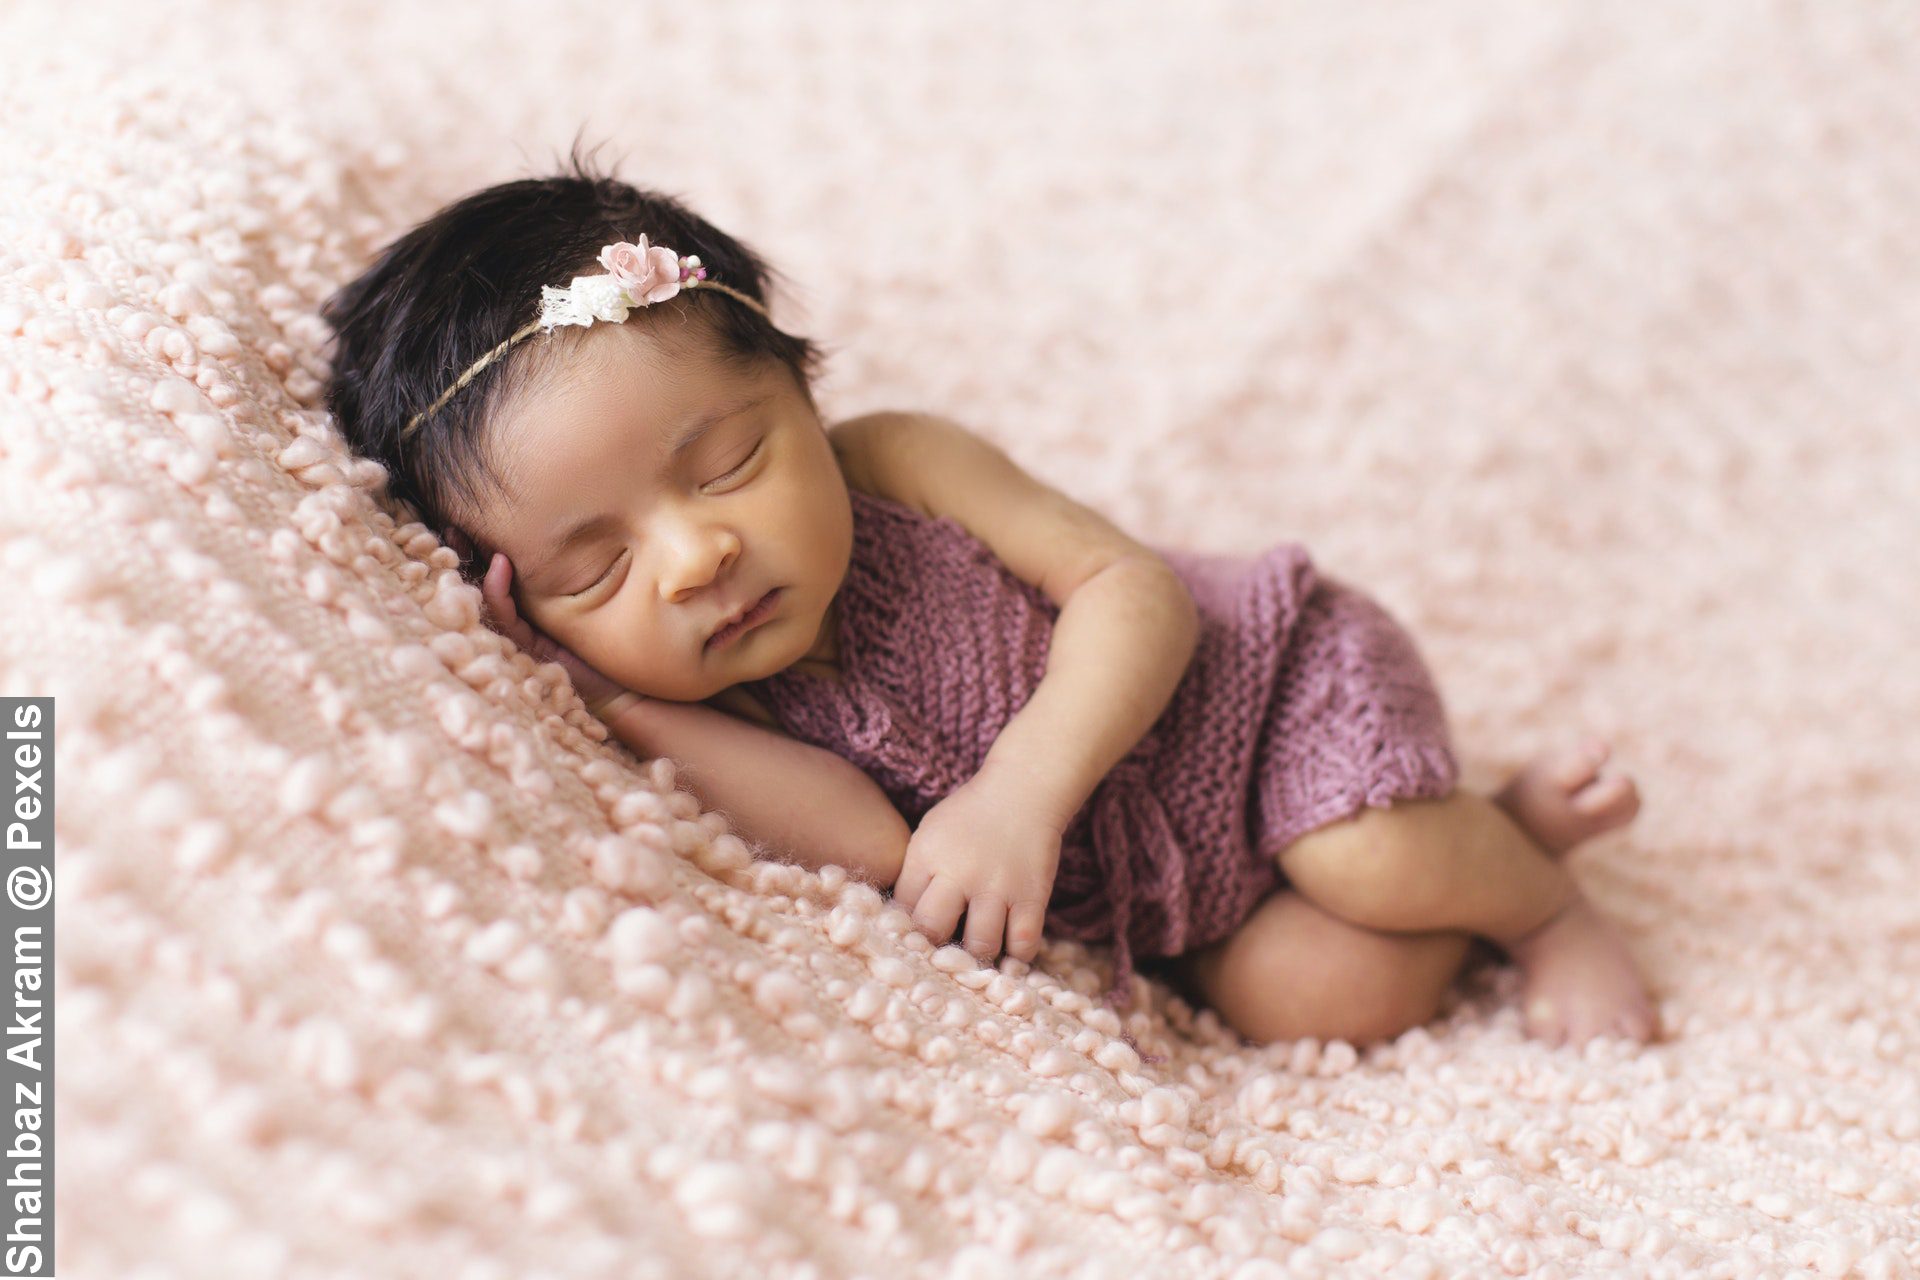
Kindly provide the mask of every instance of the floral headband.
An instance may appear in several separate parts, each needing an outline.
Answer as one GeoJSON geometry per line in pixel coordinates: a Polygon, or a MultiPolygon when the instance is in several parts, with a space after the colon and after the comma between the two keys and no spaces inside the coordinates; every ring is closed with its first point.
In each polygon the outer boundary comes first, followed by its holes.
{"type": "Polygon", "coordinates": [[[561,325],[590,326],[596,321],[624,322],[632,309],[666,301],[685,288],[718,289],[772,320],[762,303],[727,285],[707,278],[707,272],[697,256],[680,256],[664,246],[651,245],[643,234],[636,241],[606,244],[598,258],[607,273],[573,278],[566,290],[543,285],[540,315],[481,357],[428,407],[411,417],[399,436],[403,443],[420,424],[510,347],[538,330],[550,331],[561,325]]]}

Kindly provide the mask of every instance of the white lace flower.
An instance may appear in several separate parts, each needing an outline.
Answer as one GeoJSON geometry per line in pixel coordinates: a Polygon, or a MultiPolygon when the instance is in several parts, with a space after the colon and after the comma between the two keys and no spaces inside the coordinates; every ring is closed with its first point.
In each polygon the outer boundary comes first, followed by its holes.
{"type": "Polygon", "coordinates": [[[566,290],[543,286],[541,324],[548,329],[562,325],[590,325],[596,320],[620,322],[626,319],[633,304],[625,286],[611,274],[574,277],[566,290]]]}

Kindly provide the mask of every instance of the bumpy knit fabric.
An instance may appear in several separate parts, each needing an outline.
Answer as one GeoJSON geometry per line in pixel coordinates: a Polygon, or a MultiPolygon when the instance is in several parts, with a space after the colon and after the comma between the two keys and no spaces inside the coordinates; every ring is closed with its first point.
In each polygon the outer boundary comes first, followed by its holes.
{"type": "Polygon", "coordinates": [[[531,23],[523,5],[181,4],[0,4],[0,690],[57,693],[57,1274],[64,1280],[1217,1280],[1910,1277],[1920,1272],[1920,671],[1913,546],[1920,541],[1920,121],[1914,5],[1733,0],[1631,5],[1548,0],[1285,6],[1242,0],[998,6],[990,23],[957,4],[584,3],[531,23]],[[1575,731],[1604,733],[1644,788],[1642,815],[1568,861],[1648,972],[1669,1038],[1553,1050],[1525,1036],[1515,967],[1476,966],[1434,1021],[1371,1048],[1309,1039],[1252,1048],[1155,981],[1126,1021],[1169,1064],[1144,1065],[1097,997],[1108,952],[1058,940],[1030,971],[931,946],[894,905],[845,873],[757,861],[656,761],[609,741],[564,680],[486,629],[451,552],[396,507],[326,417],[324,297],[410,222],[476,185],[536,172],[583,127],[630,176],[676,189],[787,273],[774,313],[832,350],[823,414],[896,406],[953,412],[1154,543],[1247,553],[1291,537],[1393,606],[1441,681],[1466,784],[1480,790],[1575,731]]]}
{"type": "MultiPolygon", "coordinates": [[[[1045,928],[1056,935],[1115,948],[1107,1004],[1122,1014],[1132,1005],[1134,958],[1174,956],[1226,937],[1283,878],[1272,854],[1306,831],[1371,805],[1446,794],[1457,777],[1439,697],[1409,638],[1377,604],[1351,587],[1317,575],[1303,547],[1284,543],[1254,558],[1161,550],[1194,597],[1203,623],[1196,651],[1162,715],[1097,787],[1065,827],[1045,928]]],[[[746,685],[795,736],[843,756],[870,773],[912,823],[977,772],[1000,732],[1032,696],[1046,672],[1058,605],[1012,572],[987,545],[951,517],[934,518],[901,503],[850,488],[854,539],[837,618],[841,679],[793,669],[746,685]]]]}

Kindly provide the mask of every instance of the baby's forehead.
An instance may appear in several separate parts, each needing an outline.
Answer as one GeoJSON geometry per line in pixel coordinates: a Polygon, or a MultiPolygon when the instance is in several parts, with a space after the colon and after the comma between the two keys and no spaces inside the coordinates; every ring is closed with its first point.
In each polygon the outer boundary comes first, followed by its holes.
{"type": "Polygon", "coordinates": [[[603,324],[534,342],[533,360],[522,380],[526,399],[540,401],[544,408],[572,407],[579,410],[614,397],[665,400],[723,382],[738,381],[740,374],[725,361],[719,336],[707,323],[668,323],[645,326],[632,323],[603,324]]]}
{"type": "Polygon", "coordinates": [[[550,343],[538,337],[530,345],[536,348],[490,416],[493,436],[505,438],[519,437],[527,425],[582,420],[623,406],[630,411],[660,397],[670,390],[670,362],[650,344],[635,342],[619,334],[623,326],[597,325],[593,328],[607,332],[558,335],[550,343]]]}
{"type": "Polygon", "coordinates": [[[603,442],[664,439],[680,422],[738,394],[757,380],[685,332],[656,334],[603,323],[572,337],[571,345],[537,353],[541,362],[529,367],[491,415],[486,444],[506,480],[549,459],[559,441],[590,447],[603,442]]]}

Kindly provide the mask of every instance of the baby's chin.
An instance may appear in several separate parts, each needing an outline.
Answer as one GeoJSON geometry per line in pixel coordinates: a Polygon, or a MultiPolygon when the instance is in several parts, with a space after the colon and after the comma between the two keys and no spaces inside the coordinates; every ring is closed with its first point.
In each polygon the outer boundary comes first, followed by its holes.
{"type": "Polygon", "coordinates": [[[705,702],[733,687],[774,676],[806,660],[810,645],[806,624],[778,611],[759,626],[735,638],[730,646],[719,650],[703,643],[694,661],[683,658],[670,666],[637,654],[621,665],[628,675],[613,675],[623,686],[645,697],[687,703],[705,702]]]}
{"type": "Polygon", "coordinates": [[[735,655],[705,652],[707,662],[700,668],[687,668],[663,680],[656,666],[649,676],[637,676],[623,685],[646,698],[687,703],[706,702],[734,687],[773,675],[792,663],[769,660],[763,657],[742,661],[727,661],[735,655]]]}

